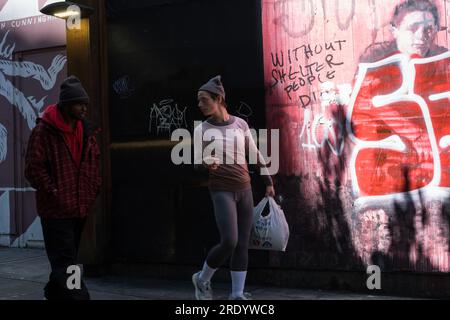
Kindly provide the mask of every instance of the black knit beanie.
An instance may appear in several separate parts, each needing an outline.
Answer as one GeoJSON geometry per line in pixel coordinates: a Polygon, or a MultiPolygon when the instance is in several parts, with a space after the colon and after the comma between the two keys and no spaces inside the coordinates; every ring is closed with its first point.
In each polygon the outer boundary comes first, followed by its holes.
{"type": "Polygon", "coordinates": [[[87,93],[83,87],[79,79],[75,76],[71,75],[63,81],[60,87],[59,105],[64,105],[78,103],[84,103],[89,104],[89,97],[87,93]]]}
{"type": "Polygon", "coordinates": [[[225,91],[221,81],[221,76],[219,75],[211,79],[206,83],[200,87],[199,91],[206,91],[222,96],[225,100],[225,91]]]}

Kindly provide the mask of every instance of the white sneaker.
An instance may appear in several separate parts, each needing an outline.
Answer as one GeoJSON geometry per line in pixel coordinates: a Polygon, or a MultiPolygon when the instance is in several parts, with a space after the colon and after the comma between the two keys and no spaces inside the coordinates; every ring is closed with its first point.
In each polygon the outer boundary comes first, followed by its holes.
{"type": "Polygon", "coordinates": [[[210,281],[204,281],[200,280],[199,276],[201,272],[202,271],[200,271],[192,275],[192,280],[195,290],[195,296],[197,300],[212,300],[213,298],[213,294],[211,286],[210,281]]]}
{"type": "Polygon", "coordinates": [[[246,292],[242,293],[244,294],[237,296],[232,296],[234,295],[230,294],[228,300],[252,300],[252,295],[250,293],[246,292]]]}

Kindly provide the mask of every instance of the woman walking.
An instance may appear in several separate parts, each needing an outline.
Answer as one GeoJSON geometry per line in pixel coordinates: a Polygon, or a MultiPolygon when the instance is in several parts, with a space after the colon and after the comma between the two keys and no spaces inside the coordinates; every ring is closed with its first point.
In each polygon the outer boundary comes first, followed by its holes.
{"type": "Polygon", "coordinates": [[[202,164],[195,167],[209,171],[209,188],[214,207],[215,217],[220,234],[220,243],[210,250],[201,270],[193,275],[192,279],[195,289],[195,296],[197,300],[213,300],[213,295],[210,282],[215,272],[231,255],[231,268],[232,290],[229,298],[233,300],[249,300],[248,294],[244,294],[244,289],[248,263],[248,245],[253,222],[253,199],[250,178],[246,156],[254,155],[256,159],[266,186],[266,196],[275,196],[272,179],[268,173],[264,160],[258,150],[250,132],[248,125],[243,119],[229,114],[225,100],[225,92],[220,76],[216,76],[199,88],[198,95],[198,105],[204,116],[209,117],[203,123],[195,128],[195,136],[202,136],[202,148],[194,151],[196,162],[202,164]],[[212,150],[210,144],[215,147],[211,157],[204,156],[206,149],[212,150]]]}

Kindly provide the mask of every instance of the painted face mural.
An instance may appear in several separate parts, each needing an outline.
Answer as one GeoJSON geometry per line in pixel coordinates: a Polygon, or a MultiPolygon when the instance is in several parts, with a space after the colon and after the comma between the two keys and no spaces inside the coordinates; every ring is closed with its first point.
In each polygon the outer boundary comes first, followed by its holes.
{"type": "MultiPolygon", "coordinates": [[[[449,1],[407,0],[369,0],[359,4],[355,1],[326,1],[275,0],[263,3],[263,31],[267,116],[269,127],[281,129],[281,181],[290,181],[295,177],[299,184],[296,200],[301,199],[314,214],[326,216],[327,210],[339,211],[341,224],[329,224],[331,239],[338,243],[340,238],[335,235],[345,229],[349,232],[348,247],[365,264],[375,263],[376,257],[382,257],[381,261],[390,261],[390,267],[425,271],[434,270],[450,271],[448,250],[450,238],[448,212],[450,175],[449,168],[450,127],[448,116],[450,104],[450,55],[445,23],[445,13],[449,8],[449,1]],[[334,197],[330,204],[325,200],[334,197]]],[[[312,223],[301,213],[293,209],[288,213],[299,218],[303,225],[312,223]]],[[[325,216],[317,228],[311,227],[310,233],[319,233],[328,222],[325,216]]],[[[281,190],[282,194],[292,194],[292,190],[281,190]]]]}
{"type": "Polygon", "coordinates": [[[393,34],[397,44],[398,50],[403,53],[410,55],[414,55],[415,54],[423,57],[426,56],[430,49],[434,40],[438,27],[434,18],[431,12],[423,11],[413,11],[406,14],[400,22],[398,27],[394,26],[393,29],[393,34]]]}

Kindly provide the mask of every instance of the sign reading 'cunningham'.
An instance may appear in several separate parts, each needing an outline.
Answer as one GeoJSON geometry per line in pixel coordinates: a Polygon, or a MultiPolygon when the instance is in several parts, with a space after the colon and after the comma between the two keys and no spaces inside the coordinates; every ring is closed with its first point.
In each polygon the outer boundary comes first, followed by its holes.
{"type": "Polygon", "coordinates": [[[16,43],[15,51],[19,52],[27,50],[65,45],[65,21],[51,16],[43,15],[39,10],[44,6],[59,0],[0,0],[0,36],[9,32],[9,40],[16,43]]]}

